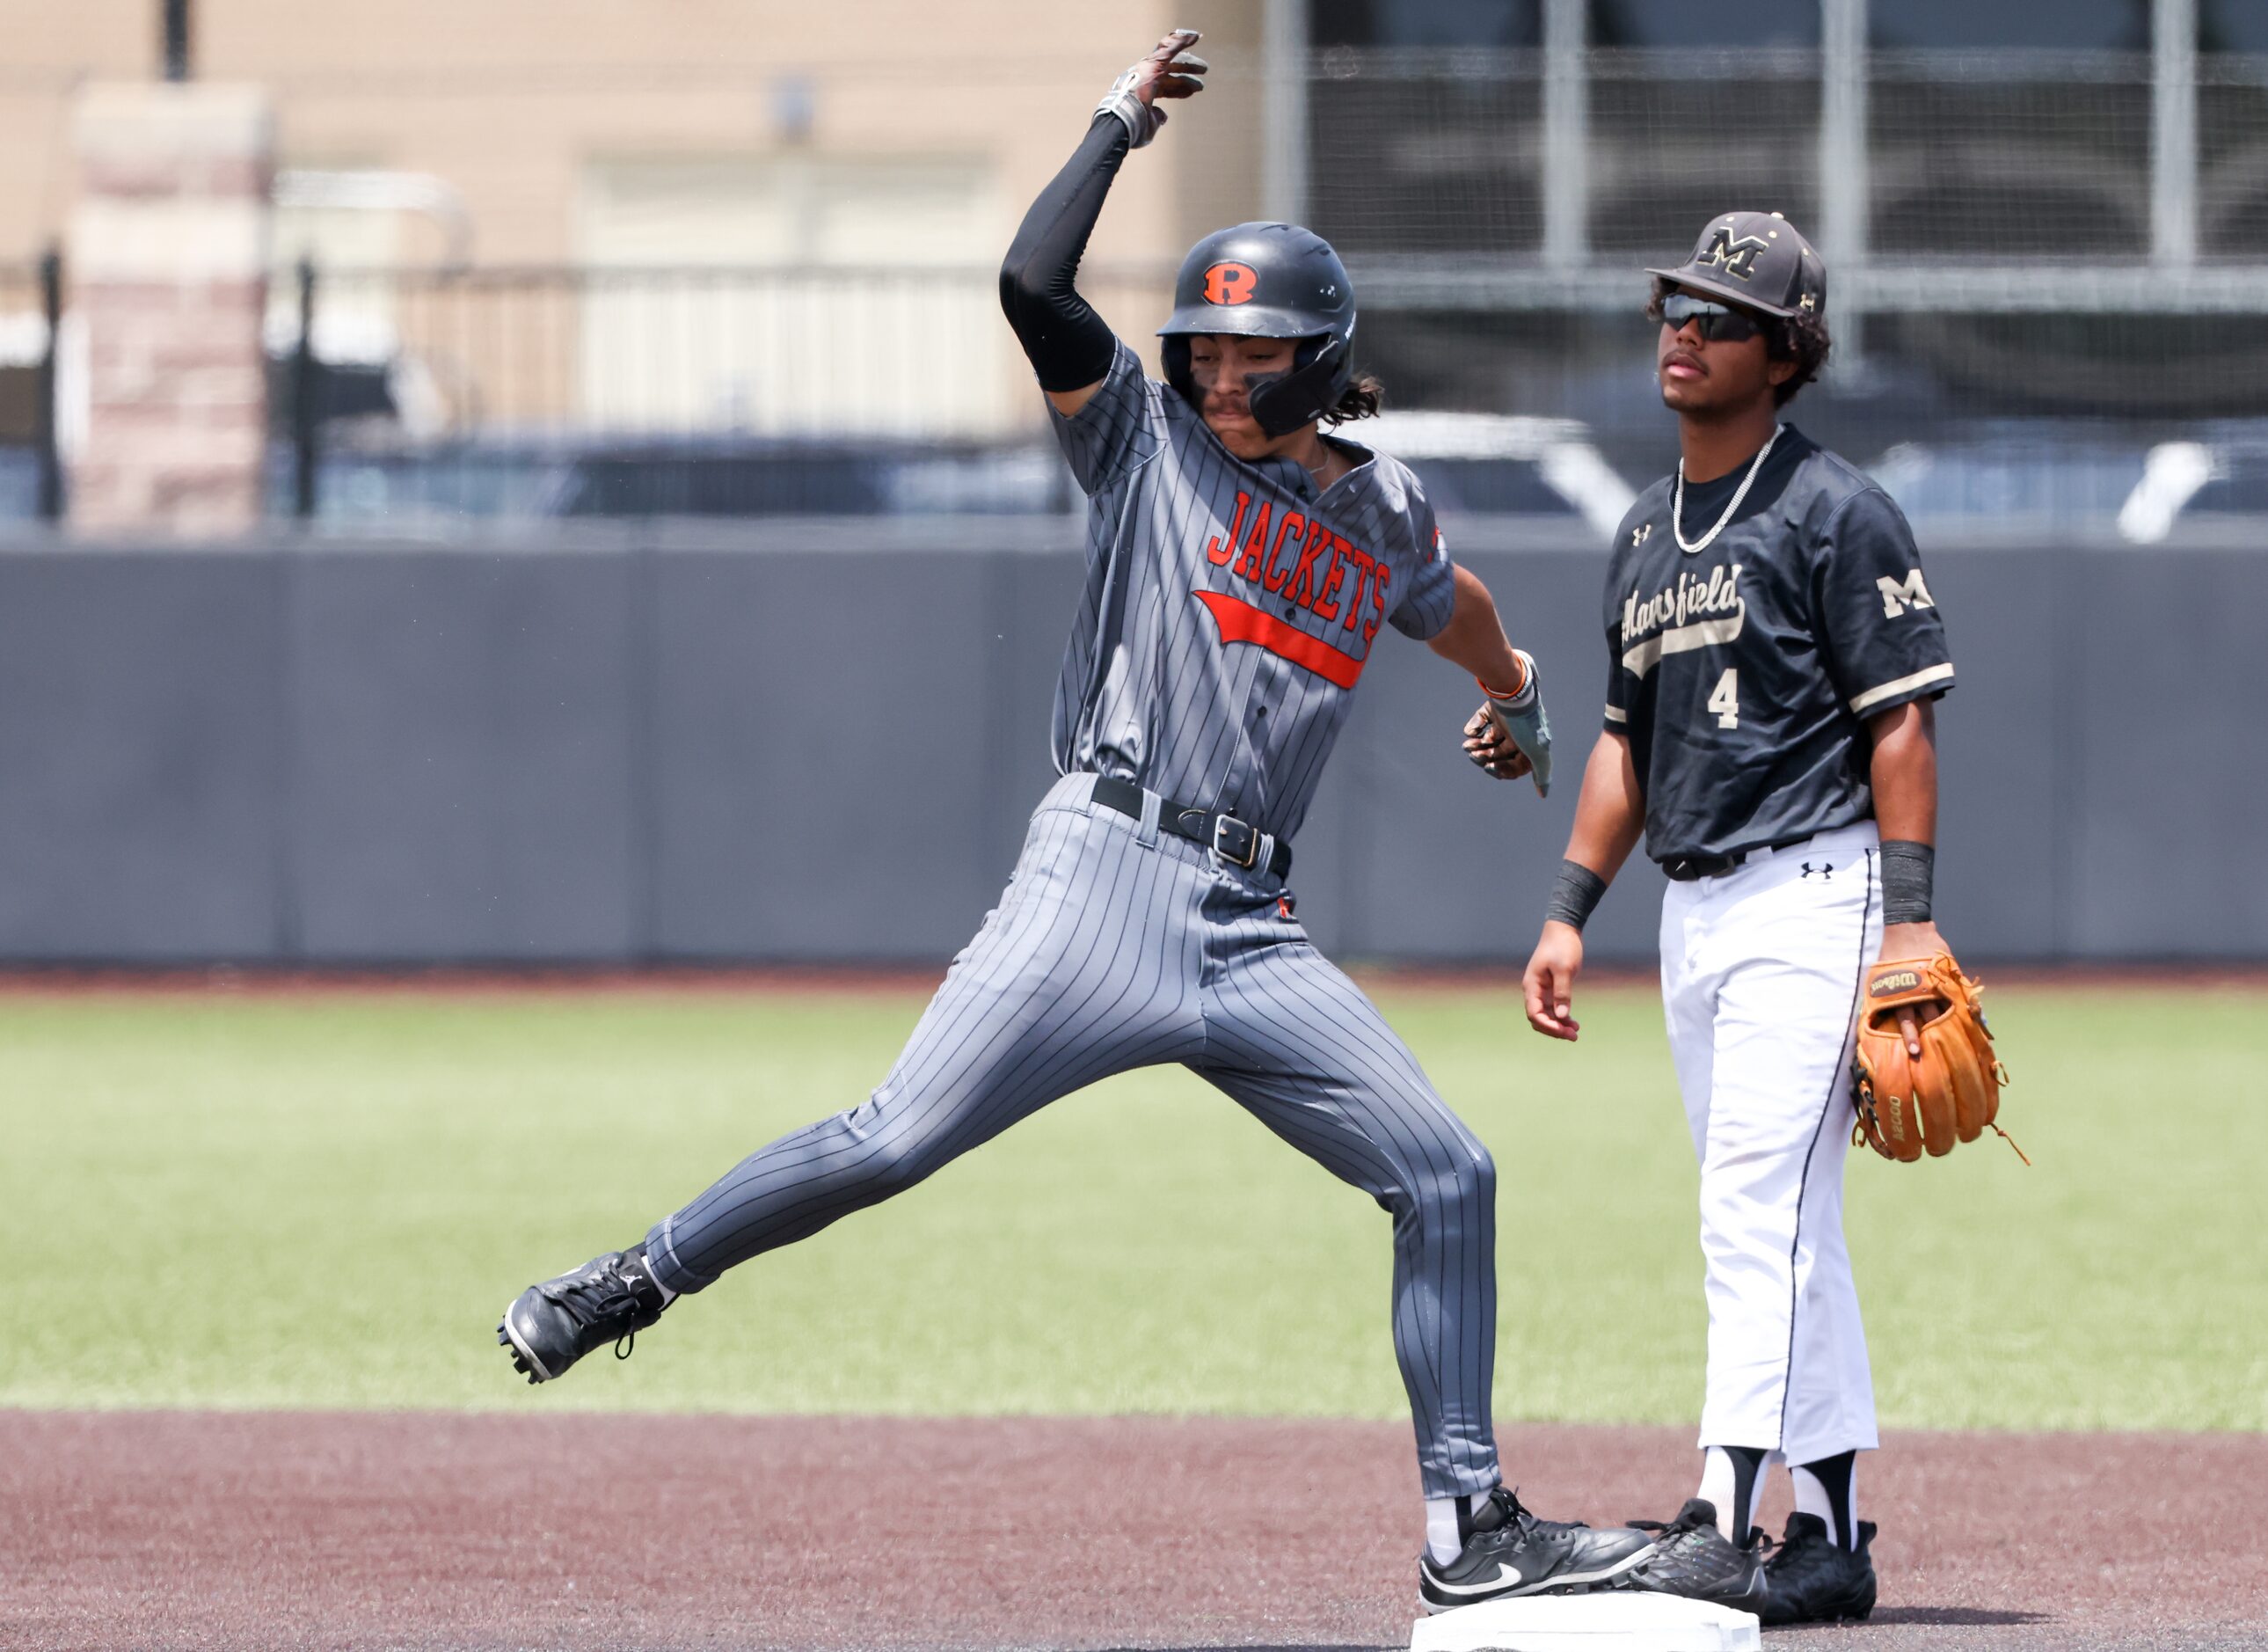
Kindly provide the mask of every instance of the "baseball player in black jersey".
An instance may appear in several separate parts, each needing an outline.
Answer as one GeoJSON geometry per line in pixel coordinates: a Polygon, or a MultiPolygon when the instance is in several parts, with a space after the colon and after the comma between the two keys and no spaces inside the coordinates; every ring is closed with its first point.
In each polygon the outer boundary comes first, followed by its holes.
{"type": "MultiPolygon", "coordinates": [[[[1781,419],[1781,411],[1827,357],[1825,272],[1815,250],[1778,214],[1731,212],[1711,222],[1684,264],[1653,274],[1660,387],[1681,434],[1678,471],[1644,491],[1616,531],[1602,617],[1609,666],[1603,729],[1588,759],[1565,859],[1525,981],[1527,1016],[1538,1033],[1572,1042],[1583,922],[1639,837],[1670,880],[1661,916],[1660,963],[1668,1036],[1701,1172],[1701,1234],[1709,1322],[1701,1482],[1631,1584],[1736,1605],[1774,1623],[1865,1617],[1875,1599],[1868,1524],[1853,1518],[1854,1456],[1877,1444],[1869,1368],[1841,1219],[1842,1172],[1852,1126],[1851,1047],[1861,977],[1877,956],[1926,955],[1941,948],[1929,905],[1936,807],[1933,703],[1955,681],[1943,628],[1906,521],[1879,486],[1781,419]],[[1762,1469],[1775,1459],[1792,1467],[1797,1511],[1768,1564],[1752,1520],[1762,1469]]],[[[1467,747],[1484,768],[1506,750],[1498,734],[1476,719],[1467,747]]]]}
{"type": "Polygon", "coordinates": [[[497,1336],[529,1381],[552,1381],[595,1348],[634,1334],[733,1267],[906,1190],[1061,1096],[1122,1070],[1179,1062],[1390,1213],[1395,1260],[1391,1325],[1415,1424],[1427,1536],[1419,1591],[1429,1611],[1504,1596],[1588,1588],[1625,1574],[1653,1551],[1644,1533],[1539,1520],[1503,1484],[1490,1414],[1495,1346],[1494,1162],[1364,994],[1307,940],[1288,881],[1297,832],[1376,642],[1400,631],[1479,678],[1508,744],[1498,773],[1548,784],[1550,745],[1532,661],[1510,645],[1486,587],[1451,560],[1416,477],[1395,461],[1324,431],[1376,409],[1376,387],[1353,374],[1354,290],[1336,253],[1313,232],[1291,224],[1244,224],[1205,238],[1185,258],[1163,334],[1160,383],[1077,291],[1079,262],[1119,167],[1166,120],[1157,100],[1195,94],[1205,69],[1179,30],[1111,85],[1071,158],[1027,213],[1001,269],[1003,310],[1033,366],[1063,454],[1089,500],[1086,579],[1057,689],[1051,743],[1059,777],[1041,800],[1007,890],[948,973],[895,1065],[867,1099],[759,1149],[631,1246],[526,1290],[508,1307],[497,1336]]]}

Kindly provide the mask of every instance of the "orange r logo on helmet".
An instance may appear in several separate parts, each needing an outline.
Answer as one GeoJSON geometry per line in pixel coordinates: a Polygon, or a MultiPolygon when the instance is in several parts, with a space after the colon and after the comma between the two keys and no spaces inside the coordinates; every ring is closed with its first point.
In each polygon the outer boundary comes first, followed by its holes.
{"type": "Polygon", "coordinates": [[[1249,266],[1241,262],[1225,262],[1210,267],[1205,272],[1204,295],[1208,303],[1219,306],[1240,305],[1252,300],[1257,284],[1257,273],[1249,266]]]}

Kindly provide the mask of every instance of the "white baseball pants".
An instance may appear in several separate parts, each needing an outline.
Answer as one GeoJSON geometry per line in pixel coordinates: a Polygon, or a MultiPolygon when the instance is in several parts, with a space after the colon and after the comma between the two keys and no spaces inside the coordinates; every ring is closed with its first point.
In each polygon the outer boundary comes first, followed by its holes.
{"type": "Polygon", "coordinates": [[[1660,927],[1661,981],[1669,1041],[1700,1168],[1700,1228],[1708,1311],[1707,1370],[1699,1444],[1767,1448],[1798,1464],[1878,1444],[1870,1371],[1842,1218],[1842,1182],[1854,1115],[1849,1080],[1859,983],[1879,952],[1881,929],[1876,830],[1871,821],[1756,854],[1726,875],[1668,885],[1660,927]]]}

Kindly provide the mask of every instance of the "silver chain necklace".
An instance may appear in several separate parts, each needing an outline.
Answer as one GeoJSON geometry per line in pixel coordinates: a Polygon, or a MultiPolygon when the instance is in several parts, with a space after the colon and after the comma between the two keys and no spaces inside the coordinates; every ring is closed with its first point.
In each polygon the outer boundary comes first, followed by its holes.
{"type": "Polygon", "coordinates": [[[1683,500],[1685,484],[1684,462],[1682,456],[1678,466],[1676,487],[1673,501],[1673,532],[1683,552],[1695,554],[1711,545],[1730,521],[1747,496],[1767,456],[1786,428],[1784,424],[1777,424],[1773,432],[1754,459],[1745,476],[1719,520],[1698,541],[1688,542],[1682,527],[1683,500]]]}

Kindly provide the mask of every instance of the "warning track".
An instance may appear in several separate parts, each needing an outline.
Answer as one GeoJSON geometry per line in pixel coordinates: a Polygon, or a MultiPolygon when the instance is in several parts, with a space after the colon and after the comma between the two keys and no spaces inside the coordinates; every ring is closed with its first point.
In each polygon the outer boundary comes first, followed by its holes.
{"type": "MultiPolygon", "coordinates": [[[[992,1420],[0,1412],[0,1502],[11,1514],[0,1560],[0,1644],[13,1648],[1282,1648],[1405,1645],[1412,1609],[1417,1490],[1407,1429],[1381,1424],[1204,1419],[992,1420]]],[[[1864,1468],[1861,1515],[1881,1523],[1882,1607],[1864,1629],[1773,1634],[1774,1648],[2233,1648],[2268,1645],[2268,1553],[2256,1539],[2268,1477],[2268,1438],[2247,1435],[1902,1435],[1864,1468]]],[[[1521,1426],[1502,1433],[1509,1477],[1543,1513],[1602,1522],[1675,1512],[1697,1466],[1685,1431],[1521,1426]]]]}

